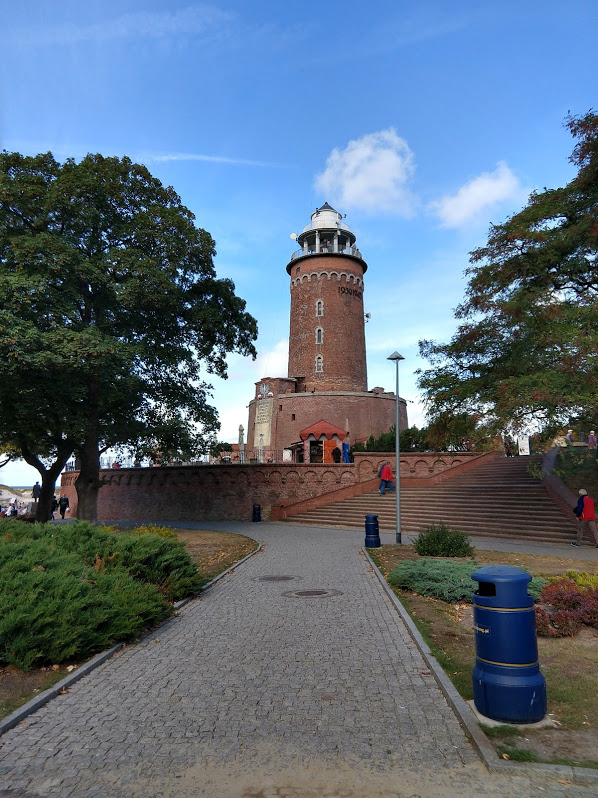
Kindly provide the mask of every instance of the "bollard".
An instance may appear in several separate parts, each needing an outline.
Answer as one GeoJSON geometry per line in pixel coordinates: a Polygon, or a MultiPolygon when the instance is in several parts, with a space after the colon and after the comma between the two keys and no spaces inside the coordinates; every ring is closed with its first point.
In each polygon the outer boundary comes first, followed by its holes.
{"type": "Polygon", "coordinates": [[[252,521],[255,522],[261,522],[261,506],[258,504],[254,504],[253,507],[253,516],[252,521]]]}
{"type": "Polygon", "coordinates": [[[374,514],[365,514],[365,530],[366,536],[364,545],[368,548],[376,548],[381,546],[379,534],[379,529],[378,516],[374,514]]]}
{"type": "Polygon", "coordinates": [[[485,566],[474,572],[471,578],[480,584],[473,595],[473,614],[476,649],[476,664],[472,674],[475,706],[482,715],[501,722],[523,724],[540,721],[546,713],[547,705],[545,680],[539,669],[534,600],[527,592],[527,585],[532,576],[521,569],[504,565],[485,566]]]}

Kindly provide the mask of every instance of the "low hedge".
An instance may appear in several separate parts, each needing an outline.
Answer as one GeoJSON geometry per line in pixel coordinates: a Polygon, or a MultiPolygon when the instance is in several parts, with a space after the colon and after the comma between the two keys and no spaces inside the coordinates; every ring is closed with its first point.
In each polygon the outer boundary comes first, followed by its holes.
{"type": "MultiPolygon", "coordinates": [[[[450,603],[472,603],[472,596],[477,587],[477,582],[471,579],[471,574],[480,567],[478,563],[472,560],[461,562],[440,559],[430,560],[422,558],[414,561],[403,561],[388,574],[388,582],[395,587],[438,599],[450,603]]],[[[534,577],[528,585],[528,591],[536,600],[547,580],[540,578],[534,577]]]]}
{"type": "Polygon", "coordinates": [[[92,655],[117,642],[135,639],[145,628],[156,624],[172,612],[172,601],[199,590],[203,582],[180,542],[152,534],[122,534],[84,522],[58,527],[48,524],[24,524],[9,519],[0,521],[0,665],[13,665],[25,670],[34,665],[53,664],[92,655]]]}

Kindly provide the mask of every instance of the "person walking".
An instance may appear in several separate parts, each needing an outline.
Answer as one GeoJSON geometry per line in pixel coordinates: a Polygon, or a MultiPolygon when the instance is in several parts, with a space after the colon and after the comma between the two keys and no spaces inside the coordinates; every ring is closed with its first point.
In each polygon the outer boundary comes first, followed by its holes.
{"type": "Polygon", "coordinates": [[[342,455],[341,451],[338,447],[338,445],[333,448],[331,452],[331,456],[333,460],[337,464],[341,462],[342,455]]]}
{"type": "Polygon", "coordinates": [[[63,494],[60,498],[58,502],[58,508],[61,516],[64,521],[65,518],[65,514],[69,506],[69,501],[67,496],[63,494]]]}
{"type": "Polygon", "coordinates": [[[592,448],[595,449],[597,448],[597,441],[594,430],[591,430],[588,436],[588,448],[592,448]]]}
{"type": "Polygon", "coordinates": [[[32,495],[33,499],[37,502],[39,499],[41,495],[41,487],[38,480],[36,482],[32,489],[32,495]]]}
{"type": "Polygon", "coordinates": [[[594,500],[589,497],[585,489],[580,489],[578,502],[574,511],[577,518],[577,534],[576,541],[570,544],[577,547],[581,546],[584,532],[587,528],[592,533],[596,547],[598,549],[598,533],[596,523],[594,500]]]}
{"type": "Polygon", "coordinates": [[[393,492],[394,488],[392,480],[392,472],[387,462],[385,460],[381,465],[379,470],[378,475],[381,481],[379,491],[381,496],[384,494],[386,489],[388,488],[389,492],[393,492]]]}

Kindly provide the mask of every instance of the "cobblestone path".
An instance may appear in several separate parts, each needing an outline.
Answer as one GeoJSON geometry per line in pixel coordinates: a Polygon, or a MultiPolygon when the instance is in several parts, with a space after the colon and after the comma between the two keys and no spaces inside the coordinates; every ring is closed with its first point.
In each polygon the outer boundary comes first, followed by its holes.
{"type": "Polygon", "coordinates": [[[0,739],[0,798],[127,798],[131,797],[290,798],[427,798],[431,796],[546,796],[592,795],[591,791],[549,781],[546,776],[506,777],[487,774],[399,617],[360,552],[361,534],[263,523],[233,530],[262,537],[266,548],[181,611],[154,634],[117,655],[0,739]],[[293,577],[279,582],[270,577],[293,577]],[[287,595],[307,590],[306,596],[287,595]]]}

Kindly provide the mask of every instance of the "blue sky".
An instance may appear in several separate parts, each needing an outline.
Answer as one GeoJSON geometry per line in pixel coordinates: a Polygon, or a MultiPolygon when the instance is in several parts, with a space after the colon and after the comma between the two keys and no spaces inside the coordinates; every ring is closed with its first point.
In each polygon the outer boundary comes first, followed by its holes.
{"type": "MultiPolygon", "coordinates": [[[[317,2],[228,1],[212,5],[183,0],[9,2],[0,0],[0,148],[31,154],[51,150],[60,159],[92,152],[130,156],[175,190],[217,242],[217,274],[231,278],[259,324],[259,358],[255,363],[233,355],[229,360],[229,380],[215,382],[214,401],[221,414],[223,439],[236,440],[238,424],[247,425],[247,403],[260,376],[286,375],[289,287],[285,268],[295,247],[289,236],[308,223],[311,212],[326,201],[345,214],[368,266],[364,298],[371,319],[366,327],[369,385],[394,389],[394,365],[385,358],[396,349],[404,355],[400,386],[413,424],[425,422],[413,372],[423,364],[416,345],[421,338],[448,339],[456,327],[452,312],[463,296],[469,251],[484,243],[488,228],[522,207],[531,189],[562,185],[575,174],[568,160],[573,144],[562,123],[569,110],[576,115],[596,106],[598,5],[595,0],[471,2],[317,2]]],[[[35,481],[36,471],[12,464],[0,472],[0,482],[13,485],[35,481]]]]}

